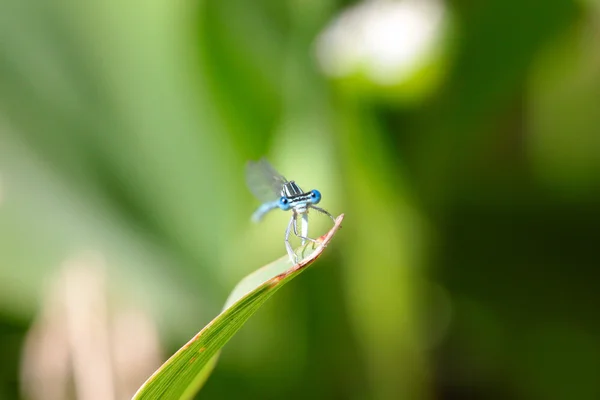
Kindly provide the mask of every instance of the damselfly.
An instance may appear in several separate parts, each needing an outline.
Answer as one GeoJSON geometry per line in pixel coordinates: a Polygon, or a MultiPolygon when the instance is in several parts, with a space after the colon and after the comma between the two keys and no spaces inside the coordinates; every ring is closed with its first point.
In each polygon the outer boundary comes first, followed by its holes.
{"type": "Polygon", "coordinates": [[[289,181],[275,170],[266,159],[263,158],[256,162],[248,162],[246,170],[247,183],[251,191],[263,204],[251,215],[254,222],[260,221],[264,215],[270,211],[278,208],[284,211],[292,210],[292,214],[285,233],[285,246],[292,263],[297,263],[298,259],[289,241],[290,232],[293,228],[294,234],[300,238],[303,245],[308,241],[319,244],[316,240],[308,237],[308,213],[310,208],[326,215],[335,222],[335,218],[325,210],[316,206],[321,201],[321,193],[317,190],[305,192],[293,181],[289,181]],[[298,216],[301,216],[302,232],[298,234],[297,223],[298,216]]]}

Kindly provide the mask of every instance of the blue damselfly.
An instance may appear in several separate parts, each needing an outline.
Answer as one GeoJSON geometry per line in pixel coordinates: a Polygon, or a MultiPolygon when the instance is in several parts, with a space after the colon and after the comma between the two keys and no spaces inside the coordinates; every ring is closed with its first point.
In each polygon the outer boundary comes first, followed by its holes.
{"type": "Polygon", "coordinates": [[[335,222],[335,218],[325,210],[316,206],[321,201],[321,193],[317,190],[305,192],[293,181],[289,181],[275,170],[267,160],[263,158],[258,161],[247,163],[246,173],[247,183],[252,193],[263,203],[252,215],[252,220],[258,223],[270,210],[279,209],[286,211],[292,210],[292,214],[285,233],[285,246],[292,263],[297,263],[298,259],[289,241],[290,233],[293,229],[294,234],[300,238],[303,245],[308,241],[319,244],[316,240],[308,237],[308,215],[310,208],[326,215],[335,222]],[[301,217],[302,232],[298,234],[297,223],[298,216],[301,217]]]}

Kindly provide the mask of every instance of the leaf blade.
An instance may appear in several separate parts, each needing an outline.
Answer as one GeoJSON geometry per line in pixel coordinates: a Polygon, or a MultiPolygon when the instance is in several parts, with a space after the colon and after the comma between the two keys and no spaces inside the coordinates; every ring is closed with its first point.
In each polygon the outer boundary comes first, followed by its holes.
{"type": "Polygon", "coordinates": [[[318,239],[321,244],[299,263],[287,269],[287,255],[255,271],[244,278],[234,288],[226,302],[223,311],[208,324],[163,364],[140,388],[132,398],[136,400],[163,398],[174,398],[185,399],[192,398],[202,386],[209,376],[216,363],[219,351],[227,342],[260,307],[265,302],[286,283],[308,268],[322,253],[340,227],[344,217],[343,214],[337,217],[334,227],[325,235],[318,239]]]}

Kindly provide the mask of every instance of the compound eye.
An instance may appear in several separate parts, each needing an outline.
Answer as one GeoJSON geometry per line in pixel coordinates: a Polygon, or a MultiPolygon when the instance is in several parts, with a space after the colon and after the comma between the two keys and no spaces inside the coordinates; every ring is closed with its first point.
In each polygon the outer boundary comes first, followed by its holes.
{"type": "Polygon", "coordinates": [[[315,204],[321,201],[321,195],[319,191],[317,190],[312,190],[310,195],[311,199],[311,201],[315,204]]]}
{"type": "Polygon", "coordinates": [[[279,200],[279,207],[283,210],[288,210],[290,207],[289,201],[286,197],[282,196],[279,200]]]}

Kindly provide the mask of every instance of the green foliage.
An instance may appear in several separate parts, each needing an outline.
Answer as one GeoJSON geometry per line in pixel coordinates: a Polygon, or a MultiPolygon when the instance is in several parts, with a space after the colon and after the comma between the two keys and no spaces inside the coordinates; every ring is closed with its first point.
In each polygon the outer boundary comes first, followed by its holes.
{"type": "MultiPolygon", "coordinates": [[[[280,293],[277,302],[268,302],[232,340],[202,392],[207,398],[366,399],[430,399],[434,397],[600,398],[600,385],[591,372],[600,369],[600,327],[597,320],[597,228],[600,224],[599,92],[600,84],[598,1],[548,0],[490,0],[485,2],[280,0],[157,1],[152,2],[0,0],[0,350],[0,398],[18,398],[20,347],[36,314],[44,306],[48,284],[74,255],[90,250],[105,259],[112,306],[134,303],[157,325],[165,354],[173,354],[202,321],[209,321],[222,306],[222,300],[250,265],[261,265],[283,254],[284,215],[275,212],[257,227],[248,222],[255,204],[244,184],[243,165],[266,154],[279,171],[306,189],[319,188],[326,210],[352,214],[322,270],[280,293]],[[437,4],[445,8],[440,17],[447,24],[433,53],[391,85],[372,82],[367,72],[381,64],[370,59],[359,60],[353,75],[335,77],[325,73],[316,50],[324,32],[355,7],[378,3],[437,4]]],[[[384,29],[382,43],[401,50],[414,35],[394,36],[384,29]]],[[[311,235],[327,231],[329,220],[311,219],[311,235]]],[[[350,45],[360,45],[364,24],[350,30],[350,45]]]]}

